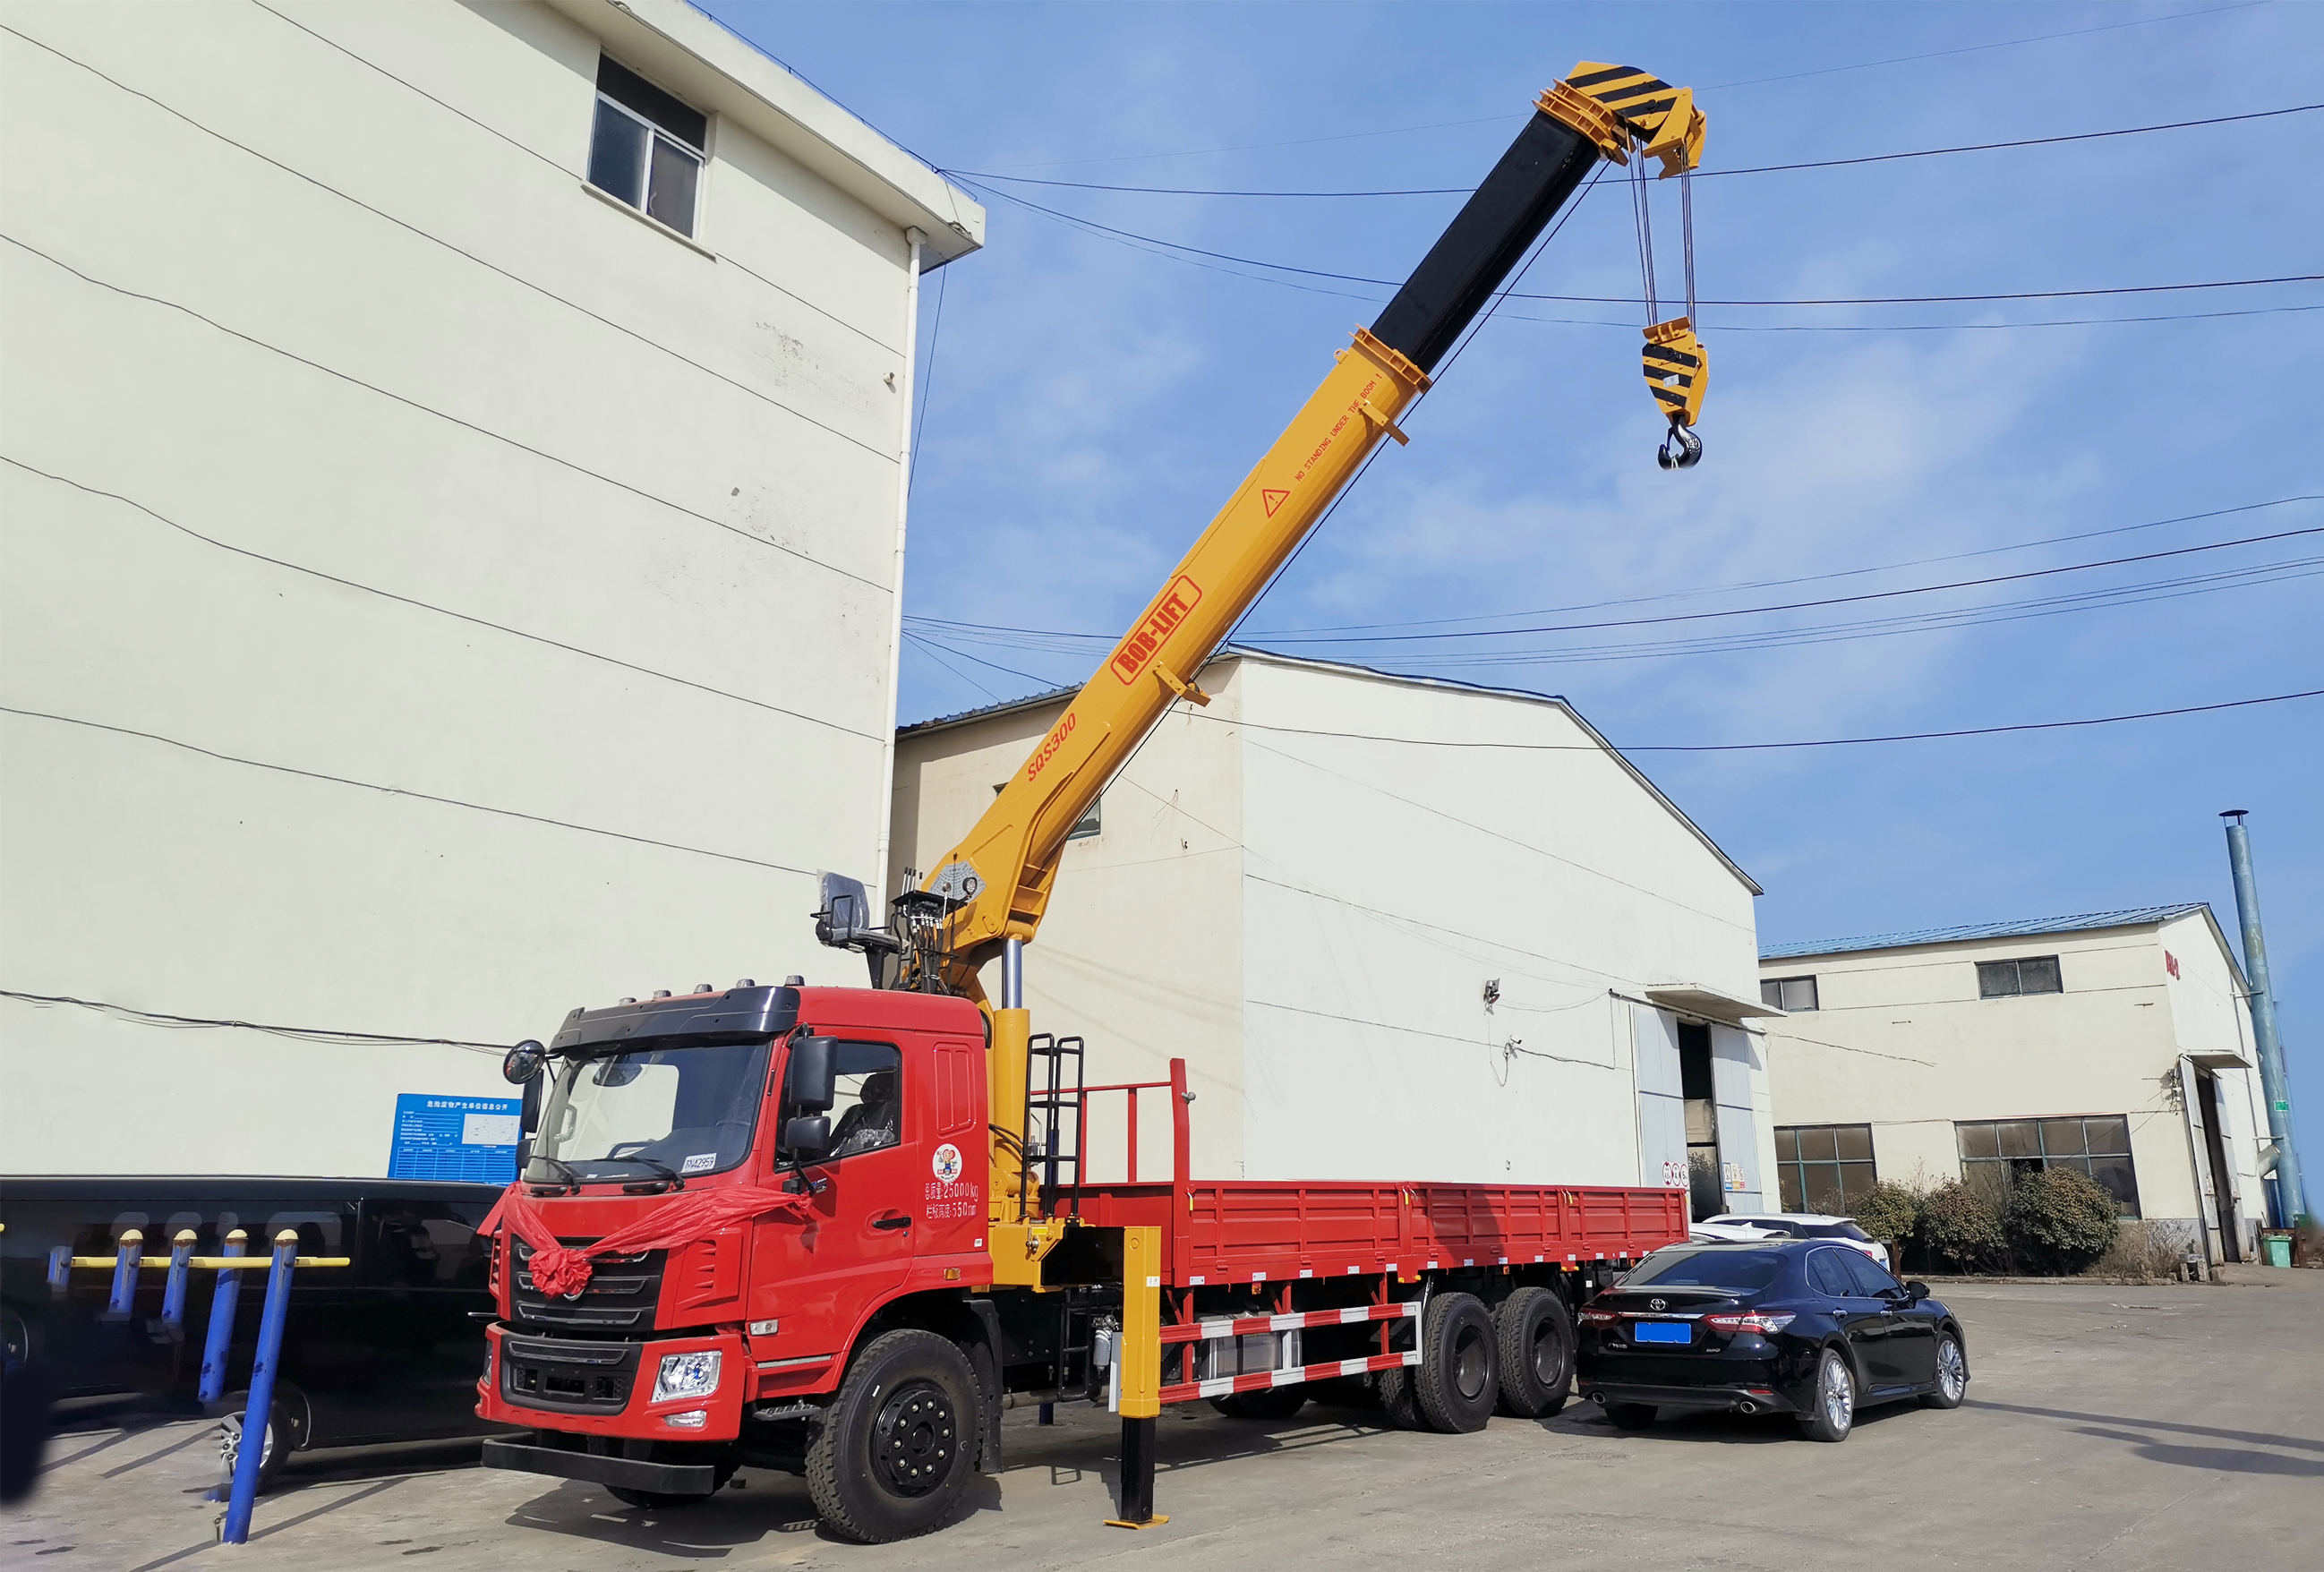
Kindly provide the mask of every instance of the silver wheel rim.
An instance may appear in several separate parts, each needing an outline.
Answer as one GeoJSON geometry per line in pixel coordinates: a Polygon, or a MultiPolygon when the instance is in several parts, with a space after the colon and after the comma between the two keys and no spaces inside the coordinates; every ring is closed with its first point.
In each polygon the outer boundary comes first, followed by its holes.
{"type": "Polygon", "coordinates": [[[1826,1423],[1835,1431],[1846,1431],[1852,1421],[1852,1381],[1844,1364],[1836,1357],[1827,1357],[1821,1384],[1821,1401],[1826,1423]]]}
{"type": "Polygon", "coordinates": [[[1957,1401],[1965,1391],[1966,1378],[1965,1363],[1960,1345],[1950,1336],[1941,1341],[1938,1355],[1938,1376],[1942,1393],[1949,1401],[1957,1401]]]}

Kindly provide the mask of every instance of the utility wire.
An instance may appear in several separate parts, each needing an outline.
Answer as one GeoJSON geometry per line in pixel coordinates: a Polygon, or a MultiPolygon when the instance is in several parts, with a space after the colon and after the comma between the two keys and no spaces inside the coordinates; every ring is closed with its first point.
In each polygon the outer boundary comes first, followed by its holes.
{"type": "Polygon", "coordinates": [[[0,713],[148,741],[217,761],[398,797],[445,805],[727,862],[815,877],[813,871],[737,855],[544,817],[540,815],[230,754],[164,735],[78,717],[10,706],[0,706],[0,713]]]}
{"type": "Polygon", "coordinates": [[[0,240],[38,258],[91,286],[186,316],[227,336],[404,406],[530,455],[567,470],[830,572],[854,580],[885,595],[894,588],[825,561],[613,476],[317,361],[231,327],[177,301],[135,291],[88,273],[12,236],[0,231],[0,240]]]}
{"type": "MultiPolygon", "coordinates": [[[[2324,280],[2324,273],[2217,281],[2057,290],[1887,297],[1767,299],[1702,299],[1699,304],[1729,307],[1842,307],[1873,305],[1987,302],[2119,296],[2310,282],[2324,280]]],[[[1192,246],[1120,228],[1048,208],[1011,193],[987,189],[991,195],[1053,218],[1127,240],[1222,262],[1322,279],[1393,290],[1401,286],[1395,281],[1299,267],[1192,246]]],[[[1606,297],[1513,291],[1514,299],[1632,306],[1644,304],[1643,297],[1606,297]]]]}
{"type": "Polygon", "coordinates": [[[301,1040],[350,1045],[378,1044],[453,1047],[496,1054],[503,1053],[509,1045],[437,1037],[420,1037],[262,1023],[236,1018],[205,1018],[146,1011],[112,1003],[60,995],[46,995],[0,988],[0,996],[42,1006],[74,1006],[150,1024],[173,1028],[227,1028],[257,1031],[301,1040]]]}
{"type": "Polygon", "coordinates": [[[192,540],[226,552],[470,624],[576,655],[716,697],[874,742],[883,741],[879,735],[638,664],[606,654],[280,559],[207,535],[122,494],[107,491],[30,465],[0,452],[0,463],[96,497],[117,502],[192,540]]]}
{"type": "MultiPolygon", "coordinates": [[[[2324,104],[2310,104],[2282,108],[2184,121],[1978,144],[1962,144],[1871,155],[1725,170],[1697,170],[1696,179],[1793,171],[1980,152],[2042,146],[2251,121],[2324,109],[2324,104]]],[[[1475,187],[1385,189],[1344,190],[1215,189],[1142,186],[1039,179],[979,171],[939,170],[945,176],[1055,188],[1128,193],[1209,198],[1305,199],[1360,199],[1471,195],[1475,187]]]]}

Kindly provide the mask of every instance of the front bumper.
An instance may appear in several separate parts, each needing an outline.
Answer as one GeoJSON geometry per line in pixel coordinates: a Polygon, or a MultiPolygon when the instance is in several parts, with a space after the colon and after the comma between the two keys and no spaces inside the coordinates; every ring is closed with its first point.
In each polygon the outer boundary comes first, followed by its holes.
{"type": "Polygon", "coordinates": [[[487,1440],[483,1447],[483,1466],[608,1485],[678,1495],[709,1495],[716,1490],[715,1472],[709,1464],[691,1465],[662,1463],[541,1444],[549,1438],[530,1436],[518,1438],[487,1440]]]}
{"type": "Polygon", "coordinates": [[[477,1414],[486,1420],[516,1428],[612,1439],[708,1442],[734,1440],[755,1374],[743,1336],[737,1331],[622,1343],[533,1336],[496,1323],[486,1327],[489,1359],[487,1378],[478,1383],[477,1414]],[[722,1355],[720,1383],[709,1394],[651,1401],[655,1376],[664,1356],[713,1351],[722,1355]],[[693,1424],[676,1422],[696,1413],[702,1418],[693,1424]]]}

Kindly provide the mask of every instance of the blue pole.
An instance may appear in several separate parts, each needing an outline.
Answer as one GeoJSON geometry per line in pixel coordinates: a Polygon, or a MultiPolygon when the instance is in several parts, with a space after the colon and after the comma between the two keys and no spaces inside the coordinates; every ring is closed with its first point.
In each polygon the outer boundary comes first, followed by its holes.
{"type": "MultiPolygon", "coordinates": [[[[238,1299],[240,1271],[232,1269],[218,1271],[208,1330],[198,1390],[199,1401],[207,1407],[220,1401],[225,1390],[234,1325],[238,1299]]],[[[229,1234],[222,1250],[226,1257],[240,1257],[245,1253],[245,1233],[236,1228],[229,1234]]]]}
{"type": "MultiPolygon", "coordinates": [[[[221,1542],[239,1545],[246,1542],[267,1439],[272,1397],[297,1245],[297,1232],[286,1228],[276,1235],[257,1349],[243,1418],[242,1433],[228,1505],[222,1527],[221,1542]]],[[[275,1445],[287,1445],[287,1438],[274,1438],[275,1445]]]]}
{"type": "Polygon", "coordinates": [[[71,1253],[70,1244],[54,1246],[50,1253],[47,1279],[52,1294],[62,1298],[69,1290],[71,1253]]]}
{"type": "Polygon", "coordinates": [[[132,1313],[137,1272],[142,1256],[143,1236],[141,1230],[132,1228],[124,1231],[117,1239],[115,1265],[106,1319],[124,1319],[132,1313]]]}
{"type": "Polygon", "coordinates": [[[2244,809],[2223,812],[2238,913],[2255,1048],[2259,1059],[2271,1140],[2278,1151],[2275,1173],[2279,1226],[2295,1226],[2310,1215],[2293,1139],[2290,1096],[2270,985],[2265,947],[2244,809]]]}
{"type": "Polygon", "coordinates": [[[189,1262],[197,1236],[193,1231],[181,1229],[173,1239],[161,1318],[165,1331],[174,1340],[182,1339],[185,1302],[189,1274],[189,1262]]]}

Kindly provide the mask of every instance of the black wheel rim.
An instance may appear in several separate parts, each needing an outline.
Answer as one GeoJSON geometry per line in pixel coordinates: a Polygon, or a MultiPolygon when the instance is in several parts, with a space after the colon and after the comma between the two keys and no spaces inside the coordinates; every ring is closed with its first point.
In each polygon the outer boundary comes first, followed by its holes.
{"type": "Polygon", "coordinates": [[[916,1381],[900,1385],[886,1398],[874,1419],[870,1447],[872,1474],[889,1493],[907,1498],[920,1497],[936,1489],[950,1473],[957,1447],[955,1417],[947,1395],[933,1382],[916,1381]]]}
{"type": "Polygon", "coordinates": [[[1536,1328],[1532,1347],[1533,1370],[1537,1381],[1543,1385],[1553,1389],[1559,1385],[1564,1368],[1564,1354],[1562,1338],[1555,1325],[1545,1318],[1536,1328]]]}
{"type": "Polygon", "coordinates": [[[1457,1336],[1451,1365],[1453,1384],[1464,1400],[1474,1401],[1484,1392],[1489,1373],[1489,1361],[1484,1335],[1474,1327],[1464,1327],[1457,1336]]]}

